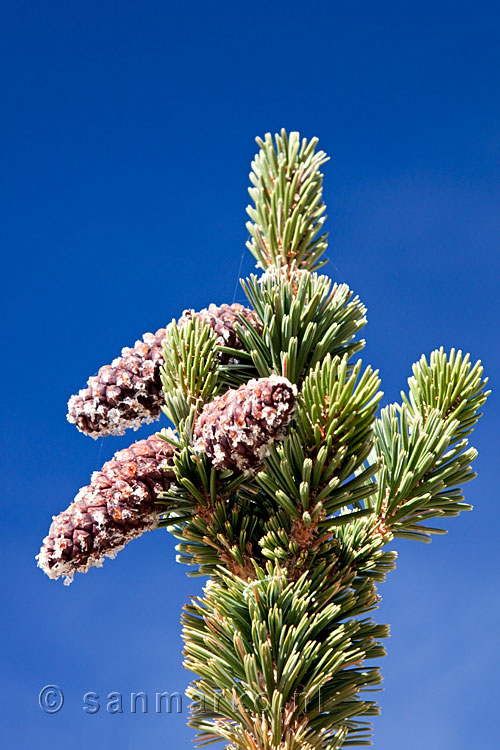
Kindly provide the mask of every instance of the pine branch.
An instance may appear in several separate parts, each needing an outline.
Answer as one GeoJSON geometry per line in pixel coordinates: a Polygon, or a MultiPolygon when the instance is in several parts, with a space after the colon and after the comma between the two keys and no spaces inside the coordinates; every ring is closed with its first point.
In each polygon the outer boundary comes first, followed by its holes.
{"type": "Polygon", "coordinates": [[[375,666],[364,666],[364,660],[378,658],[385,653],[377,639],[388,636],[387,626],[376,625],[370,618],[358,618],[376,605],[374,584],[368,578],[356,589],[339,589],[331,575],[304,576],[290,584],[286,571],[269,563],[265,569],[256,567],[256,580],[247,584],[239,577],[223,572],[220,581],[210,582],[203,598],[195,598],[186,608],[184,619],[186,667],[200,675],[188,692],[194,703],[190,725],[198,729],[201,745],[222,737],[241,749],[310,748],[332,749],[351,744],[366,744],[370,727],[358,718],[379,713],[374,702],[360,697],[360,693],[380,685],[380,674],[375,666]]]}
{"type": "Polygon", "coordinates": [[[370,467],[354,476],[355,471],[364,464],[373,444],[372,426],[380,395],[378,388],[380,382],[376,374],[368,367],[360,378],[361,360],[352,368],[348,367],[347,356],[341,358],[328,356],[315,367],[305,379],[299,399],[295,423],[283,444],[272,447],[265,469],[257,475],[258,483],[284,514],[281,518],[283,533],[277,538],[268,536],[265,543],[266,555],[271,559],[287,560],[300,571],[313,565],[320,548],[323,555],[325,550],[322,540],[330,540],[332,531],[337,527],[374,512],[372,507],[365,504],[365,500],[376,492],[377,488],[372,478],[374,467],[370,467]]]}
{"type": "Polygon", "coordinates": [[[355,336],[366,323],[365,308],[346,285],[333,285],[328,277],[301,271],[289,279],[280,274],[266,274],[259,279],[253,275],[242,284],[246,296],[261,321],[262,331],[257,331],[242,320],[237,332],[261,377],[267,376],[273,372],[283,374],[297,384],[308,371],[328,355],[351,356],[364,347],[364,340],[355,341],[355,336]]]}
{"type": "Polygon", "coordinates": [[[217,337],[213,329],[205,322],[197,318],[191,318],[179,327],[174,320],[167,328],[163,346],[163,365],[161,369],[161,378],[164,394],[165,403],[163,410],[168,418],[172,421],[178,431],[182,431],[182,424],[189,416],[193,407],[195,412],[201,410],[203,404],[217,393],[218,358],[217,337]]]}
{"type": "Polygon", "coordinates": [[[413,377],[409,378],[410,395],[402,394],[404,404],[387,407],[375,424],[376,452],[381,458],[382,466],[378,479],[379,487],[375,508],[383,534],[390,531],[396,536],[430,542],[430,535],[446,533],[443,529],[426,526],[427,521],[433,518],[455,516],[465,510],[471,510],[471,506],[465,502],[460,485],[476,477],[470,465],[477,455],[477,451],[468,445],[467,437],[481,415],[479,411],[489,394],[485,389],[487,379],[482,379],[483,369],[478,361],[472,368],[468,356],[464,357],[453,349],[448,357],[442,349],[432,352],[429,365],[425,357],[413,366],[413,377]]]}
{"type": "Polygon", "coordinates": [[[413,365],[413,376],[408,379],[409,394],[401,393],[403,401],[407,406],[410,417],[415,418],[418,414],[425,419],[430,409],[437,409],[443,419],[452,418],[458,422],[452,440],[458,440],[468,436],[479,419],[483,415],[478,411],[484,404],[491,391],[484,391],[489,379],[483,377],[483,368],[480,361],[471,366],[470,356],[454,349],[447,356],[442,348],[431,353],[429,364],[424,354],[419,362],[413,365]]]}
{"type": "Polygon", "coordinates": [[[314,152],[319,139],[301,140],[298,133],[293,132],[288,135],[284,129],[276,135],[274,140],[269,132],[264,139],[256,138],[260,150],[252,163],[250,196],[255,206],[247,206],[247,212],[251,220],[246,226],[251,236],[247,246],[256,259],[258,268],[266,269],[270,267],[304,268],[311,271],[316,270],[327,261],[320,259],[327,246],[327,236],[322,230],[325,219],[325,206],[322,200],[322,175],[319,167],[329,159],[323,151],[314,152]]]}

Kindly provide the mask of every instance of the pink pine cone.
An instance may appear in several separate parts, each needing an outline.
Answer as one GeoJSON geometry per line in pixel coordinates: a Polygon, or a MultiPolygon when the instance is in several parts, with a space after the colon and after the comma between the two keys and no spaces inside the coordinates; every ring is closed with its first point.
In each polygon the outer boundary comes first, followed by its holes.
{"type": "Polygon", "coordinates": [[[252,380],[236,389],[229,390],[204,406],[194,426],[195,449],[201,453],[205,453],[213,466],[219,470],[229,469],[239,471],[254,468],[262,462],[273,442],[284,437],[285,431],[293,413],[296,401],[297,388],[285,378],[273,374],[270,377],[252,380]]]}
{"type": "Polygon", "coordinates": [[[76,572],[85,572],[93,566],[101,566],[105,557],[113,557],[132,539],[156,527],[162,507],[156,503],[160,493],[168,490],[175,476],[169,465],[175,448],[155,435],[148,439],[138,441],[125,450],[118,451],[110,461],[106,462],[101,470],[93,473],[90,484],[81,489],[75,499],[67,509],[54,517],[37,559],[39,567],[51,578],[65,577],[65,582],[70,582],[76,572]]]}
{"type": "MultiPolygon", "coordinates": [[[[124,347],[120,356],[101,368],[96,375],[89,378],[87,386],[69,399],[67,419],[82,432],[96,439],[108,435],[122,435],[128,429],[138,429],[142,424],[154,421],[160,417],[163,398],[161,379],[161,368],[163,364],[163,344],[167,329],[161,328],[154,333],[145,333],[141,342],[137,341],[133,347],[124,347]]],[[[239,313],[252,325],[258,328],[259,322],[253,311],[236,303],[231,305],[224,304],[220,306],[212,304],[202,311],[185,310],[177,324],[182,327],[188,320],[196,318],[208,324],[217,333],[217,345],[242,349],[235,327],[239,313]]],[[[223,363],[229,361],[228,356],[221,352],[220,358],[223,363]]]]}
{"type": "Polygon", "coordinates": [[[166,332],[165,328],[160,328],[155,334],[147,333],[132,347],[123,347],[121,356],[113,360],[111,364],[101,367],[97,375],[90,377],[86,387],[70,398],[68,404],[68,421],[75,424],[79,430],[94,438],[110,435],[121,435],[129,428],[137,429],[144,423],[151,422],[159,418],[163,401],[160,373],[160,368],[163,363],[163,342],[166,332]]]}

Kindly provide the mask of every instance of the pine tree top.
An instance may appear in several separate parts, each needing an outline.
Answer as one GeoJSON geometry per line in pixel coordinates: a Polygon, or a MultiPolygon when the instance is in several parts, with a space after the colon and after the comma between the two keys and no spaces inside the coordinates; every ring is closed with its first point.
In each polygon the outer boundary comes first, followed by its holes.
{"type": "Polygon", "coordinates": [[[468,442],[488,395],[482,366],[456,350],[438,349],[416,363],[400,402],[379,409],[382,394],[378,372],[357,358],[365,343],[358,335],[366,322],[366,308],[350,288],[318,273],[327,246],[321,167],[328,159],[316,140],[283,131],[257,140],[259,151],[252,164],[247,245],[262,272],[241,281],[248,305],[211,305],[199,312],[189,310],[102,369],[70,403],[70,419],[88,434],[118,432],[165,413],[173,427],[151,438],[145,462],[138,442],[127,460],[118,454],[83,492],[84,506],[79,501],[58,517],[41,550],[42,566],[49,574],[62,559],[70,570],[84,569],[149,528],[167,527],[179,540],[178,560],[191,566],[190,574],[209,576],[204,595],[188,603],[183,616],[186,666],[198,675],[188,692],[193,701],[191,722],[202,745],[225,739],[230,750],[331,750],[370,743],[370,718],[379,710],[366,694],[381,683],[380,671],[371,661],[385,654],[380,641],[389,629],[371,619],[379,601],[376,586],[395,565],[395,553],[386,546],[396,537],[425,541],[447,530],[428,524],[470,510],[461,487],[476,476],[471,467],[477,451],[468,442]]]}

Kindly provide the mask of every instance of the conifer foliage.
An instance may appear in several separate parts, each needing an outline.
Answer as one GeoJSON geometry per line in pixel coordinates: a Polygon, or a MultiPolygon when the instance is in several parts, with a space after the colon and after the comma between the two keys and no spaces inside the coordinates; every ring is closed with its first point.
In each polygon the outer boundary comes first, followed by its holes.
{"type": "Polygon", "coordinates": [[[202,596],[191,600],[184,612],[185,666],[197,675],[190,688],[191,717],[200,745],[225,740],[228,750],[329,750],[370,744],[370,718],[379,711],[371,693],[382,682],[377,661],[383,656],[388,627],[372,619],[379,600],[376,587],[395,565],[395,553],[386,547],[396,537],[425,541],[446,529],[428,524],[472,508],[464,501],[462,485],[475,476],[471,464],[477,454],[468,441],[488,394],[482,367],[457,351],[438,350],[416,363],[400,402],[378,409],[381,395],[379,374],[356,357],[365,345],[359,334],[366,321],[364,306],[346,284],[337,284],[319,272],[327,245],[321,167],[328,157],[310,140],[284,132],[257,140],[259,151],[252,165],[247,244],[262,273],[241,281],[247,304],[211,305],[197,313],[190,309],[102,369],[70,403],[69,420],[91,436],[122,433],[164,413],[173,426],[116,454],[78,495],[68,509],[55,517],[37,560],[49,577],[72,576],[100,563],[144,531],[165,527],[179,539],[178,560],[191,566],[189,574],[209,576],[202,596]]]}

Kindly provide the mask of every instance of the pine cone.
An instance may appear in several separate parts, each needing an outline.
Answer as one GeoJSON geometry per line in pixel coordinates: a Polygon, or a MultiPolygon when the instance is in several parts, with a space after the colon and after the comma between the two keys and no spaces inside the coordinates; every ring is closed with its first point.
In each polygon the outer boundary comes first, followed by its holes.
{"type": "MultiPolygon", "coordinates": [[[[151,422],[159,418],[163,401],[160,372],[163,361],[163,341],[167,330],[161,327],[155,334],[147,333],[131,348],[127,347],[122,350],[122,354],[109,365],[101,367],[97,374],[89,378],[87,386],[69,399],[67,419],[81,431],[94,438],[110,435],[122,435],[129,428],[137,429],[144,423],[151,422]]],[[[217,334],[219,345],[241,348],[234,326],[239,312],[253,325],[258,325],[258,319],[253,311],[238,304],[216,306],[212,303],[208,309],[197,312],[187,309],[177,323],[182,327],[190,318],[197,317],[209,324],[217,334]]],[[[221,361],[228,361],[227,356],[221,355],[221,361]]]]}
{"type": "Polygon", "coordinates": [[[219,469],[244,470],[256,467],[267,454],[271,443],[284,437],[286,427],[292,415],[296,400],[297,389],[286,378],[272,375],[270,377],[252,380],[236,389],[230,390],[204,406],[194,426],[195,449],[200,452],[205,452],[213,466],[219,469]]]}
{"type": "Polygon", "coordinates": [[[118,451],[111,460],[105,463],[101,471],[93,473],[90,484],[81,489],[75,499],[67,509],[54,517],[47,536],[37,557],[39,567],[51,578],[56,579],[65,575],[65,583],[71,583],[74,573],[87,571],[90,567],[101,566],[105,557],[114,557],[132,539],[157,526],[162,506],[155,504],[160,492],[167,490],[173,481],[175,473],[167,465],[174,452],[174,448],[154,434],[147,439],[138,441],[127,449],[118,451]]]}
{"type": "MultiPolygon", "coordinates": [[[[179,327],[183,325],[189,320],[198,319],[207,323],[214,331],[217,335],[217,344],[235,349],[243,349],[236,332],[235,323],[239,323],[238,314],[242,315],[253,327],[259,330],[261,327],[258,317],[254,311],[238,303],[234,303],[230,305],[224,304],[217,306],[212,303],[209,307],[197,312],[191,309],[185,310],[178,322],[179,327]]],[[[229,363],[230,357],[226,354],[222,352],[220,356],[222,364],[229,363]]]]}
{"type": "Polygon", "coordinates": [[[163,341],[166,331],[163,327],[154,334],[146,333],[141,341],[137,341],[133,348],[126,347],[122,349],[122,354],[109,365],[101,367],[97,375],[89,378],[87,386],[69,399],[67,420],[76,425],[78,429],[94,438],[109,435],[121,435],[129,428],[137,429],[141,424],[154,421],[159,418],[163,401],[160,373],[160,368],[163,362],[163,341]]]}

